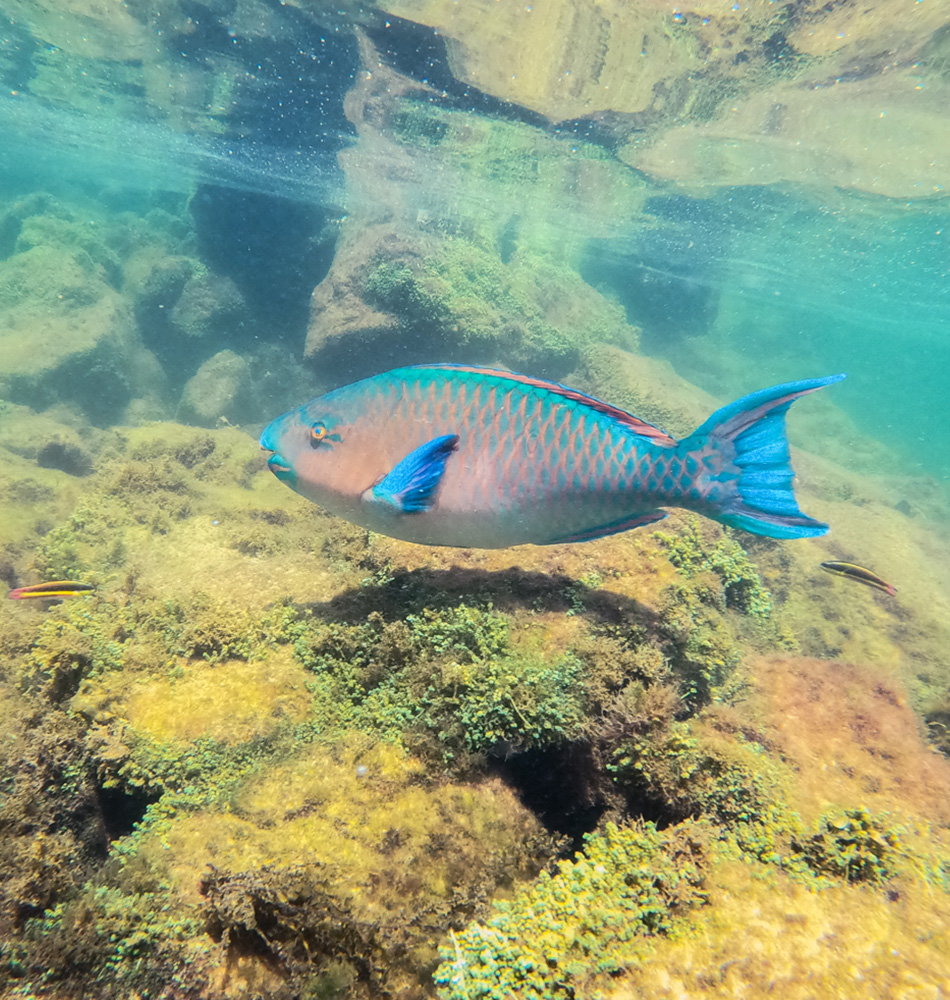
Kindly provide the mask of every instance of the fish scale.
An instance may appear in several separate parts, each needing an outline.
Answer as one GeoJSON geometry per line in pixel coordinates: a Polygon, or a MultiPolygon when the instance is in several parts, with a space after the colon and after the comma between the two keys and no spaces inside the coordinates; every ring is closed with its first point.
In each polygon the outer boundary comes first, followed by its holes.
{"type": "Polygon", "coordinates": [[[262,432],[261,445],[272,452],[268,465],[290,487],[332,512],[370,529],[423,544],[494,548],[523,543],[545,544],[593,539],[663,518],[663,506],[681,506],[755,533],[787,538],[824,534],[828,527],[801,513],[793,494],[784,416],[792,401],[844,376],[789,383],[756,393],[716,411],[691,437],[680,441],[631,414],[565,386],[517,374],[470,366],[433,365],[399,369],[337,389],[277,418],[262,432]]]}

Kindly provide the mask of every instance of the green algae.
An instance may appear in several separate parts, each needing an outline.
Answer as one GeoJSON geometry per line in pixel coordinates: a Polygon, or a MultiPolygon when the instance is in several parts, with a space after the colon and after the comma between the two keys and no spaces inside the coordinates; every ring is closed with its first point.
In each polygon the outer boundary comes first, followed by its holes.
{"type": "Polygon", "coordinates": [[[461,604],[438,611],[426,608],[419,614],[408,614],[403,622],[387,622],[375,611],[363,625],[323,624],[304,619],[290,626],[295,655],[314,675],[315,717],[328,727],[347,725],[402,741],[422,753],[426,745],[446,762],[465,767],[475,754],[488,752],[499,744],[520,749],[568,740],[576,734],[582,715],[582,696],[577,685],[580,662],[567,655],[550,661],[510,648],[508,619],[490,610],[461,604]]]}
{"type": "Polygon", "coordinates": [[[889,826],[885,816],[874,816],[865,807],[845,811],[841,814],[823,818],[816,833],[792,843],[794,852],[816,875],[826,874],[853,882],[865,881],[883,882],[895,873],[894,858],[902,851],[901,826],[889,826]]]}
{"type": "Polygon", "coordinates": [[[768,619],[772,610],[772,601],[754,565],[746,552],[731,533],[725,532],[711,545],[706,532],[701,534],[698,519],[690,517],[685,528],[674,534],[655,532],[654,536],[668,553],[671,562],[688,579],[705,572],[714,573],[722,582],[726,605],[756,618],[768,619]]]}
{"type": "MultiPolygon", "coordinates": [[[[748,556],[715,526],[686,525],[682,538],[644,539],[625,572],[646,574],[631,600],[626,579],[592,548],[557,557],[572,567],[530,576],[487,571],[456,580],[451,569],[406,572],[406,553],[267,491],[238,432],[151,426],[105,445],[70,514],[40,542],[33,567],[76,566],[101,592],[42,611],[12,608],[0,648],[4,677],[40,712],[70,720],[68,741],[42,744],[63,794],[132,818],[111,830],[107,859],[82,851],[89,829],[72,816],[62,837],[45,836],[42,864],[28,854],[42,817],[5,857],[22,915],[16,929],[2,929],[5,989],[74,989],[70,967],[107,996],[166,984],[217,997],[223,961],[247,990],[284,997],[345,990],[362,1000],[406,988],[426,996],[443,946],[440,984],[451,990],[460,952],[480,989],[508,974],[505,956],[533,956],[548,905],[557,913],[566,889],[612,900],[576,934],[567,920],[557,931],[571,966],[523,968],[525,989],[548,990],[552,979],[606,994],[669,942],[688,938],[696,916],[715,906],[666,838],[686,837],[703,880],[719,878],[733,858],[780,886],[885,893],[920,884],[944,890],[950,866],[934,841],[901,833],[908,819],[862,808],[857,792],[807,823],[797,814],[792,776],[781,751],[742,714],[757,649],[769,648],[782,611],[761,615],[762,578],[748,556]],[[563,772],[565,806],[591,801],[604,815],[570,870],[532,881],[551,859],[556,841],[493,773],[534,754],[544,770],[573,753],[577,762],[563,772]],[[146,548],[174,555],[203,536],[225,556],[227,588],[206,593],[183,574],[162,587],[146,548]],[[318,588],[287,590],[299,597],[241,600],[229,589],[243,571],[262,575],[281,562],[324,573],[318,588]],[[513,893],[533,901],[494,941],[494,967],[473,951],[498,899],[513,893]],[[664,833],[632,833],[626,821],[644,813],[662,818],[664,833]],[[641,867],[679,877],[683,896],[667,893],[673,883],[638,881],[641,867]],[[583,868],[603,848],[613,858],[604,874],[583,868]],[[379,878],[396,888],[380,900],[379,878]],[[156,521],[150,497],[167,508],[156,521]]],[[[7,799],[7,823],[46,792],[41,782],[7,799]]]]}
{"type": "Polygon", "coordinates": [[[361,291],[370,305],[396,317],[404,336],[416,342],[420,334],[438,339],[450,337],[461,357],[500,353],[529,370],[567,372],[577,364],[582,348],[594,342],[617,343],[634,350],[638,341],[637,330],[627,324],[621,308],[583,282],[575,270],[553,257],[520,251],[509,257],[494,239],[469,235],[448,237],[427,235],[416,255],[396,257],[380,252],[369,262],[361,291]]]}
{"type": "MultiPolygon", "coordinates": [[[[449,997],[493,996],[517,980],[519,995],[567,995],[566,989],[596,989],[648,959],[657,940],[689,932],[688,913],[707,904],[701,880],[711,861],[730,852],[817,885],[856,880],[831,859],[850,856],[852,831],[831,815],[811,834],[788,807],[786,785],[765,745],[749,739],[720,705],[684,722],[673,717],[687,705],[672,686],[679,667],[667,659],[663,621],[625,636],[612,626],[593,630],[568,653],[539,650],[523,639],[524,619],[485,604],[376,611],[354,624],[287,603],[250,613],[200,595],[188,601],[87,602],[64,605],[47,617],[44,636],[31,654],[37,663],[54,663],[56,646],[82,651],[84,685],[71,704],[91,721],[84,745],[99,788],[150,801],[135,832],[114,842],[110,867],[31,919],[9,967],[28,980],[51,955],[66,956],[104,989],[143,988],[173,974],[182,987],[203,988],[219,944],[237,963],[262,950],[281,971],[282,990],[331,989],[337,981],[378,996],[398,983],[423,982],[437,963],[433,943],[477,913],[484,914],[444,945],[437,980],[449,997]],[[587,840],[584,854],[522,889],[490,919],[485,888],[459,888],[462,868],[449,875],[413,870],[422,887],[388,867],[398,892],[386,905],[393,914],[411,898],[425,918],[407,926],[363,909],[379,889],[348,893],[357,871],[401,864],[425,846],[427,859],[458,855],[460,847],[431,809],[470,786],[451,792],[430,766],[472,778],[499,743],[507,753],[587,739],[596,743],[606,774],[630,803],[652,800],[669,818],[698,817],[705,826],[666,831],[608,826],[587,840]],[[112,680],[166,674],[147,702],[176,720],[186,714],[174,691],[195,672],[194,702],[212,675],[234,663],[266,666],[289,654],[309,686],[307,714],[267,729],[278,694],[265,694],[256,711],[259,727],[230,739],[161,735],[112,680]],[[215,867],[201,876],[201,893],[183,902],[179,888],[194,876],[196,843],[215,867]],[[428,764],[409,764],[399,780],[401,744],[421,750],[428,764]],[[416,815],[412,834],[393,825],[393,816],[416,815]],[[591,731],[593,706],[611,718],[591,731]]],[[[494,885],[532,874],[545,854],[515,836],[494,885]]],[[[464,847],[465,871],[485,881],[485,849],[504,829],[493,820],[464,847]]],[[[907,870],[912,853],[895,840],[870,881],[882,883],[907,870]]],[[[358,591],[369,603],[404,586],[385,576],[358,591]]],[[[264,679],[249,672],[240,679],[249,702],[264,679]]],[[[913,863],[939,875],[940,860],[919,855],[913,863]]],[[[576,606],[576,616],[591,616],[597,603],[588,596],[576,606]]]]}
{"type": "Polygon", "coordinates": [[[708,702],[713,696],[713,691],[727,681],[740,661],[742,652],[735,633],[722,605],[718,606],[718,592],[698,582],[669,587],[662,600],[659,632],[664,641],[663,647],[680,682],[684,696],[691,704],[698,705],[708,702]]]}
{"type": "Polygon", "coordinates": [[[604,987],[613,975],[647,956],[650,937],[672,933],[680,915],[704,901],[702,838],[685,826],[671,833],[661,833],[651,824],[621,828],[609,823],[602,833],[587,836],[583,851],[572,860],[559,862],[556,874],[545,873],[509,901],[496,904],[496,915],[484,924],[471,924],[440,950],[443,962],[434,976],[444,1000],[476,1000],[512,996],[535,1000],[552,1000],[590,994],[604,987]]]}

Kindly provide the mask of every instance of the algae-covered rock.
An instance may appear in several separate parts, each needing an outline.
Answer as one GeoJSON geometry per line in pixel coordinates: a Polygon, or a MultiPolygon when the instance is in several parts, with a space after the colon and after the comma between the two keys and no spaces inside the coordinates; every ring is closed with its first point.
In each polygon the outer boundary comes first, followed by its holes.
{"type": "Polygon", "coordinates": [[[351,364],[371,350],[374,368],[380,367],[379,353],[395,362],[420,361],[451,354],[452,360],[489,360],[500,358],[514,368],[557,377],[575,367],[584,344],[614,341],[632,350],[638,342],[638,330],[627,323],[620,308],[584,282],[571,267],[525,253],[506,257],[497,243],[455,237],[447,239],[431,233],[396,232],[391,226],[343,243],[336,264],[316,292],[305,352],[314,360],[346,360],[351,364]]]}
{"type": "Polygon", "coordinates": [[[0,258],[0,389],[6,399],[40,410],[65,401],[77,407],[94,423],[103,426],[120,418],[125,407],[134,399],[154,399],[162,389],[163,377],[153,355],[143,346],[129,301],[120,292],[123,271],[114,244],[118,239],[115,226],[104,224],[98,214],[90,216],[47,195],[36,194],[9,205],[0,224],[9,235],[8,254],[0,258]]]}
{"type": "Polygon", "coordinates": [[[190,276],[186,281],[171,313],[171,322],[184,336],[193,337],[226,336],[239,321],[245,307],[240,291],[231,279],[204,274],[190,276]]]}
{"type": "Polygon", "coordinates": [[[666,799],[687,795],[694,817],[663,830],[605,827],[552,879],[544,875],[444,945],[436,978],[443,1000],[494,996],[501,990],[532,998],[595,995],[621,1000],[697,993],[722,997],[761,992],[792,998],[839,996],[857,974],[886,993],[893,982],[939,994],[949,983],[945,959],[950,910],[950,850],[943,793],[950,770],[922,741],[897,688],[870,669],[789,658],[760,662],[748,679],[752,699],[733,709],[718,705],[689,726],[641,721],[630,730],[640,748],[621,762],[640,782],[658,782],[666,799]],[[906,775],[913,776],[906,795],[899,788],[906,775]],[[648,845],[649,860],[634,859],[648,845]],[[824,941],[830,927],[835,946],[824,941]]]}
{"type": "Polygon", "coordinates": [[[96,424],[117,420],[126,403],[149,388],[140,384],[137,363],[143,352],[128,306],[106,282],[91,258],[82,251],[75,253],[51,246],[38,246],[0,262],[0,390],[7,399],[41,408],[66,400],[78,404],[96,424]]]}
{"type": "Polygon", "coordinates": [[[202,364],[194,376],[186,383],[178,409],[178,414],[181,419],[204,426],[215,426],[223,419],[233,422],[240,422],[247,406],[250,387],[250,373],[247,363],[241,356],[230,350],[222,350],[202,364]]]}
{"type": "Polygon", "coordinates": [[[596,340],[636,348],[640,332],[626,321],[620,308],[580,278],[575,258],[588,239],[635,225],[646,194],[644,185],[593,142],[550,135],[531,125],[502,118],[482,118],[432,101],[428,86],[388,67],[366,38],[361,38],[361,56],[369,71],[359,75],[345,101],[346,114],[358,132],[357,144],[339,154],[353,210],[343,222],[338,249],[329,273],[314,291],[305,354],[323,373],[332,368],[369,374],[365,358],[373,358],[372,369],[437,358],[498,363],[558,377],[576,364],[579,348],[596,340]]]}
{"type": "MultiPolygon", "coordinates": [[[[59,900],[73,893],[101,861],[107,848],[108,832],[104,823],[93,774],[83,750],[81,726],[61,710],[52,710],[23,697],[14,686],[0,681],[3,709],[0,719],[3,729],[2,761],[5,781],[0,807],[0,937],[9,942],[11,934],[21,931],[26,921],[46,911],[59,900]]],[[[8,978],[9,964],[0,972],[0,985],[8,978]]]]}

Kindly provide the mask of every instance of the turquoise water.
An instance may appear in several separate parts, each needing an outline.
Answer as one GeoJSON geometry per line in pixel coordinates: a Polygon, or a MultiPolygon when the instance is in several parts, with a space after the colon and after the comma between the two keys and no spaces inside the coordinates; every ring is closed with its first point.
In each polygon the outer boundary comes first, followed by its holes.
{"type": "MultiPolygon", "coordinates": [[[[231,190],[261,200],[252,211],[258,249],[245,239],[243,253],[271,267],[267,228],[281,228],[281,204],[296,203],[338,217],[347,212],[373,219],[394,211],[451,228],[474,218],[513,222],[523,247],[547,249],[566,234],[578,272],[622,304],[647,353],[670,360],[683,375],[720,396],[734,396],[759,383],[845,370],[851,377],[835,396],[864,432],[890,446],[909,471],[945,481],[950,473],[950,432],[942,404],[948,387],[945,323],[948,309],[948,210],[945,196],[892,197],[845,188],[816,172],[811,182],[721,186],[705,169],[701,181],[669,182],[609,160],[612,145],[582,120],[559,125],[453,79],[438,40],[399,21],[395,40],[366,15],[390,65],[431,89],[420,107],[481,121],[526,122],[519,137],[529,148],[507,151],[519,166],[509,179],[504,169],[471,170],[466,149],[447,151],[424,135],[401,163],[384,127],[373,137],[347,120],[342,99],[360,72],[354,21],[348,17],[312,19],[288,7],[249,32],[209,13],[177,23],[175,41],[165,39],[158,6],[149,14],[141,35],[157,39],[155,65],[123,57],[121,41],[131,26],[118,17],[96,45],[97,55],[83,57],[82,17],[65,28],[48,26],[42,13],[10,21],[3,43],[0,170],[8,199],[39,190],[79,193],[110,207],[146,211],[163,191],[188,198],[197,190],[231,190]],[[598,202],[558,166],[593,152],[609,184],[598,202]],[[345,175],[336,154],[351,149],[370,176],[345,175]],[[537,170],[525,162],[534,132],[537,170]],[[490,182],[503,180],[500,202],[490,182]]],[[[296,289],[298,329],[303,326],[303,289],[296,289]]],[[[436,349],[441,360],[454,355],[450,338],[436,349]]],[[[231,252],[224,236],[218,259],[231,252]]]]}
{"type": "Polygon", "coordinates": [[[847,372],[850,379],[837,390],[838,399],[868,435],[889,444],[911,471],[946,481],[950,470],[950,422],[946,405],[950,357],[945,328],[950,309],[950,217],[945,198],[922,203],[829,192],[827,197],[805,189],[747,188],[720,191],[703,200],[663,194],[648,204],[663,228],[630,243],[594,251],[609,273],[606,283],[623,302],[631,319],[650,331],[649,349],[671,360],[686,376],[725,398],[740,394],[751,378],[778,381],[827,372],[847,372]]]}
{"type": "Polygon", "coordinates": [[[378,6],[258,0],[0,0],[0,501],[0,579],[12,588],[69,575],[96,589],[71,602],[0,601],[0,912],[0,996],[298,1000],[589,1000],[730,995],[835,998],[860,972],[869,997],[896,998],[905,980],[946,995],[950,920],[950,330],[950,13],[931,0],[811,5],[793,0],[712,3],[396,0],[378,6]],[[274,480],[257,445],[262,426],[317,394],[392,367],[429,361],[505,367],[595,393],[683,436],[716,407],[773,384],[846,372],[847,379],[795,404],[788,421],[802,510],[832,524],[827,537],[774,542],[674,511],[668,534],[648,527],[589,544],[476,551],[404,545],[328,516],[274,480]],[[867,564],[898,596],[821,570],[827,560],[867,564]],[[649,934],[660,958],[636,945],[649,934]]]}

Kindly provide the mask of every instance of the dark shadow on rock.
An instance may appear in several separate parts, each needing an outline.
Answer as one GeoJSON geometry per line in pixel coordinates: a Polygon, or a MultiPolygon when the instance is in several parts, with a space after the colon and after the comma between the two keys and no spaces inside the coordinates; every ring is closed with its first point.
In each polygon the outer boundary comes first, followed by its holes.
{"type": "Polygon", "coordinates": [[[292,336],[299,339],[306,328],[311,293],[325,276],[332,262],[335,244],[335,229],[324,210],[317,206],[261,193],[203,184],[197,190],[190,203],[202,259],[213,269],[231,279],[242,295],[256,321],[252,329],[231,331],[229,346],[252,342],[258,336],[260,324],[266,324],[265,337],[270,341],[292,336]]]}
{"type": "Polygon", "coordinates": [[[610,805],[603,792],[604,778],[598,767],[589,743],[571,743],[535,748],[502,757],[489,758],[488,772],[496,774],[510,787],[514,789],[523,805],[535,815],[549,831],[569,838],[570,853],[582,848],[584,835],[593,832],[610,805]]]}
{"type": "Polygon", "coordinates": [[[346,591],[327,602],[308,605],[318,620],[355,624],[363,623],[370,613],[377,612],[387,620],[396,620],[429,608],[446,608],[468,603],[491,603],[492,607],[503,612],[529,608],[540,611],[574,612],[581,604],[585,617],[600,624],[648,628],[656,625],[658,620],[654,610],[634,600],[611,592],[589,588],[568,576],[527,571],[517,567],[495,571],[463,567],[454,567],[444,570],[422,569],[396,573],[390,579],[346,591]]]}

